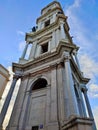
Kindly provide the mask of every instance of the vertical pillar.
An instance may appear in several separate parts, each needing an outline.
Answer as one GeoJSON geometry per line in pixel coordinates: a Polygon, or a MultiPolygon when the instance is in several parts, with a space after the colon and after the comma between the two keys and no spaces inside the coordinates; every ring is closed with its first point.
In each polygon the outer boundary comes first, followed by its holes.
{"type": "Polygon", "coordinates": [[[39,45],[37,45],[37,48],[35,57],[38,57],[40,55],[41,51],[41,46],[39,45]]]}
{"type": "Polygon", "coordinates": [[[69,57],[70,59],[69,54],[68,52],[64,52],[64,56],[63,54],[64,58],[64,62],[65,70],[65,80],[66,86],[65,84],[66,89],[65,87],[66,90],[64,91],[67,91],[68,97],[67,96],[68,100],[68,104],[66,105],[70,105],[69,106],[70,112],[69,110],[70,114],[70,115],[67,116],[79,115],[79,113],[77,105],[76,95],[75,94],[73,81],[72,76],[70,64],[69,57]]]}
{"type": "Polygon", "coordinates": [[[77,86],[77,85],[76,81],[74,84],[74,88],[77,101],[77,104],[80,116],[82,116],[82,112],[84,112],[82,110],[81,101],[79,93],[79,90],[77,86]]]}
{"type": "Polygon", "coordinates": [[[26,128],[26,124],[28,113],[28,109],[30,108],[26,106],[29,106],[30,102],[30,97],[31,99],[30,92],[25,92],[25,97],[23,102],[23,106],[22,110],[20,114],[20,118],[18,124],[18,129],[20,130],[24,129],[23,130],[26,128]]]}
{"type": "Polygon", "coordinates": [[[56,32],[56,46],[58,46],[60,40],[60,36],[59,29],[57,29],[56,32]]]}
{"type": "Polygon", "coordinates": [[[36,50],[37,42],[33,42],[35,43],[32,43],[32,46],[31,51],[29,57],[29,59],[34,59],[36,50]]]}
{"type": "Polygon", "coordinates": [[[53,30],[52,37],[52,49],[56,48],[55,47],[55,41],[56,39],[55,34],[55,30],[53,30]]]}
{"type": "Polygon", "coordinates": [[[57,78],[56,73],[56,66],[53,66],[52,70],[51,71],[51,121],[55,121],[53,122],[57,121],[57,81],[56,76],[57,78]]]}
{"type": "Polygon", "coordinates": [[[51,22],[52,23],[56,21],[56,14],[54,14],[52,19],[51,22]]]}
{"type": "Polygon", "coordinates": [[[61,124],[62,123],[66,120],[65,119],[66,115],[65,117],[64,103],[64,90],[63,83],[64,85],[63,80],[63,70],[62,63],[60,63],[58,64],[57,73],[57,87],[58,93],[57,91],[58,95],[58,115],[59,113],[58,118],[61,124]]]}
{"type": "Polygon", "coordinates": [[[19,77],[18,76],[14,76],[13,81],[7,96],[2,109],[1,111],[0,118],[0,127],[2,127],[3,122],[8,108],[12,95],[17,81],[19,77]]]}
{"type": "Polygon", "coordinates": [[[64,29],[64,23],[62,21],[60,25],[61,30],[61,34],[60,38],[63,39],[65,39],[68,43],[68,39],[66,33],[64,29]]]}
{"type": "Polygon", "coordinates": [[[86,110],[84,103],[83,96],[82,97],[81,85],[79,88],[79,95],[81,100],[82,112],[83,117],[87,117],[86,110]]]}
{"type": "Polygon", "coordinates": [[[51,41],[49,41],[48,46],[48,51],[51,51],[51,41]]]}
{"type": "Polygon", "coordinates": [[[74,54],[77,66],[78,66],[78,67],[80,71],[80,66],[79,61],[77,57],[77,53],[75,49],[73,53],[74,54]]]}
{"type": "Polygon", "coordinates": [[[83,89],[83,91],[86,103],[88,111],[89,117],[93,118],[93,116],[91,108],[87,94],[87,89],[83,89]]]}
{"type": "Polygon", "coordinates": [[[23,53],[21,57],[23,59],[24,59],[26,54],[29,43],[26,43],[23,53]]]}
{"type": "Polygon", "coordinates": [[[65,120],[67,120],[70,115],[70,111],[69,100],[69,96],[66,88],[66,84],[65,71],[65,67],[63,70],[63,79],[64,93],[64,111],[65,115],[64,113],[65,117],[65,120]]]}
{"type": "MultiPolygon", "coordinates": [[[[87,89],[85,89],[87,88],[83,89],[84,96],[86,103],[88,111],[89,117],[92,117],[90,118],[94,119],[93,115],[89,101],[87,94],[87,89]]],[[[93,130],[97,130],[95,123],[95,121],[93,121],[93,130]]]]}
{"type": "Polygon", "coordinates": [[[41,29],[45,28],[44,27],[44,22],[41,22],[41,29]]]}
{"type": "Polygon", "coordinates": [[[42,29],[41,28],[41,23],[42,22],[38,23],[38,30],[42,29]]]}
{"type": "Polygon", "coordinates": [[[50,91],[51,86],[49,85],[47,86],[47,90],[46,103],[46,124],[47,126],[50,121],[50,94],[51,96],[50,91]]]}

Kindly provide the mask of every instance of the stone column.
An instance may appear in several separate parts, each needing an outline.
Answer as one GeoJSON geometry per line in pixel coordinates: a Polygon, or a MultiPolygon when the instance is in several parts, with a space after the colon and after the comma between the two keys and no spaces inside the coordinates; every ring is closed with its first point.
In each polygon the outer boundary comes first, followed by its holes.
{"type": "Polygon", "coordinates": [[[52,68],[51,73],[51,81],[50,96],[50,120],[47,130],[58,130],[59,129],[58,120],[58,115],[57,100],[57,74],[56,65],[50,66],[52,67],[51,70],[52,68]]]}
{"type": "Polygon", "coordinates": [[[53,19],[52,17],[51,23],[55,22],[56,20],[56,14],[53,14],[53,19]]]}
{"type": "Polygon", "coordinates": [[[65,89],[66,94],[65,92],[65,97],[67,92],[67,97],[68,95],[67,100],[68,100],[67,103],[69,103],[64,105],[67,105],[69,106],[68,114],[69,113],[68,117],[72,116],[76,115],[75,116],[79,115],[79,113],[77,105],[76,95],[75,94],[73,80],[71,70],[70,64],[70,60],[68,59],[70,59],[69,52],[64,52],[63,56],[64,58],[65,73],[65,86],[63,87],[67,87],[63,89],[65,89]]]}
{"type": "Polygon", "coordinates": [[[44,22],[41,22],[41,28],[39,29],[43,29],[44,27],[44,22]]]}
{"type": "Polygon", "coordinates": [[[48,123],[50,122],[50,94],[51,96],[50,91],[51,86],[49,85],[47,86],[47,90],[46,103],[46,124],[48,127],[48,123]]]}
{"type": "Polygon", "coordinates": [[[17,81],[19,77],[16,75],[13,77],[13,81],[7,96],[2,109],[1,111],[0,118],[0,128],[2,128],[2,126],[6,113],[11,99],[15,86],[17,81]]]}
{"type": "Polygon", "coordinates": [[[36,53],[35,57],[38,57],[41,53],[41,46],[39,45],[37,45],[36,53]]]}
{"type": "Polygon", "coordinates": [[[81,100],[82,112],[83,117],[87,117],[86,110],[84,103],[84,102],[82,94],[81,87],[80,85],[79,91],[79,95],[81,100]]]}
{"type": "MultiPolygon", "coordinates": [[[[93,119],[94,119],[93,115],[89,101],[87,94],[87,89],[85,87],[83,90],[84,96],[86,103],[88,111],[89,117],[93,119]]],[[[95,123],[95,121],[93,121],[93,130],[97,130],[95,123]]]]}
{"type": "Polygon", "coordinates": [[[79,60],[78,59],[76,50],[74,50],[73,53],[75,57],[76,63],[80,71],[80,67],[79,60]]]}
{"type": "Polygon", "coordinates": [[[63,84],[64,86],[63,75],[63,69],[62,62],[58,64],[57,73],[57,83],[58,97],[58,119],[62,125],[65,120],[65,116],[66,118],[65,112],[64,99],[64,89],[63,84]]]}
{"type": "Polygon", "coordinates": [[[32,43],[32,46],[31,51],[29,57],[29,59],[34,59],[36,50],[37,42],[33,42],[35,43],[32,43]]]}
{"type": "Polygon", "coordinates": [[[68,39],[66,33],[64,29],[64,22],[61,21],[60,24],[61,34],[60,38],[62,39],[60,40],[65,39],[68,43],[68,39]]]}
{"type": "Polygon", "coordinates": [[[52,70],[51,71],[51,114],[50,112],[51,117],[50,115],[51,119],[50,117],[51,121],[55,121],[53,122],[57,121],[57,78],[56,74],[57,76],[56,72],[57,74],[56,70],[56,66],[53,66],[52,70]]]}
{"type": "Polygon", "coordinates": [[[23,53],[21,57],[21,59],[24,59],[26,54],[29,43],[26,43],[23,53]]]}
{"type": "Polygon", "coordinates": [[[48,50],[50,53],[51,49],[51,39],[48,44],[48,50]]]}
{"type": "Polygon", "coordinates": [[[38,30],[42,29],[41,28],[41,23],[42,22],[38,23],[38,30]]]}
{"type": "Polygon", "coordinates": [[[64,110],[65,120],[67,120],[70,115],[70,111],[69,100],[69,96],[66,88],[66,84],[65,73],[65,67],[62,72],[63,72],[63,80],[64,92],[63,91],[64,95],[64,110]]]}
{"type": "Polygon", "coordinates": [[[58,46],[60,39],[60,30],[58,28],[56,31],[56,48],[58,46]]]}
{"type": "Polygon", "coordinates": [[[81,99],[79,93],[79,89],[76,82],[74,84],[74,88],[77,101],[78,108],[80,116],[82,116],[82,111],[83,113],[82,108],[81,99]]]}
{"type": "Polygon", "coordinates": [[[87,89],[83,89],[84,99],[85,97],[86,104],[88,111],[89,117],[93,118],[93,116],[91,108],[87,94],[87,89]]]}
{"type": "Polygon", "coordinates": [[[56,39],[55,34],[55,30],[53,30],[52,35],[52,47],[50,48],[55,49],[55,41],[56,39]]]}
{"type": "Polygon", "coordinates": [[[30,92],[25,92],[23,104],[23,106],[22,110],[20,114],[20,118],[18,124],[19,128],[18,126],[18,130],[24,130],[26,128],[27,122],[26,123],[27,120],[29,107],[31,96],[30,97],[30,92]],[[27,106],[28,106],[28,107],[27,108],[27,106]]]}

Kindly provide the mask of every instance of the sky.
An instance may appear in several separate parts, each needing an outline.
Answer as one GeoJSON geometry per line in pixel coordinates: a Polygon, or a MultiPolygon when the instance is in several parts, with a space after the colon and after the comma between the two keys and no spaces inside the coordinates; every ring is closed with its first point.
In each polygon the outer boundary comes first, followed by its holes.
{"type": "MultiPolygon", "coordinates": [[[[81,68],[81,71],[84,72],[84,76],[89,78],[91,79],[87,86],[88,88],[88,94],[90,102],[96,122],[98,128],[98,75],[98,0],[58,0],[61,4],[66,16],[68,16],[67,20],[70,27],[70,35],[73,36],[73,41],[76,45],[80,47],[79,51],[78,52],[78,56],[81,68]]],[[[0,62],[4,67],[9,68],[12,66],[12,62],[18,62],[20,57],[21,57],[23,49],[25,45],[25,33],[31,31],[32,27],[36,25],[36,20],[40,15],[40,13],[41,9],[54,0],[34,0],[36,1],[30,0],[3,0],[1,1],[0,2],[0,62]]]]}

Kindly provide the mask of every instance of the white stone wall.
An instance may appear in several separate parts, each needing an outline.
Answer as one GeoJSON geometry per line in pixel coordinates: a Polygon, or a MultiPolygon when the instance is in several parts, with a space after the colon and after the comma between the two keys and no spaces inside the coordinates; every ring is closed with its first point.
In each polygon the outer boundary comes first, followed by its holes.
{"type": "Polygon", "coordinates": [[[9,79],[9,75],[10,76],[8,71],[0,64],[0,98],[1,98],[4,90],[9,79]]]}

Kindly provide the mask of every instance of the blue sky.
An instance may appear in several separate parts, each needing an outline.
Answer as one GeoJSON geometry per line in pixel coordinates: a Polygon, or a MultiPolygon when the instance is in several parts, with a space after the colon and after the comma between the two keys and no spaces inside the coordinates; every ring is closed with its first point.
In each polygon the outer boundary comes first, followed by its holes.
{"type": "MultiPolygon", "coordinates": [[[[73,38],[74,43],[78,45],[80,48],[78,55],[81,66],[81,70],[83,71],[85,76],[91,78],[91,79],[87,87],[88,87],[88,93],[92,109],[93,109],[94,116],[96,119],[98,125],[98,72],[98,0],[58,0],[61,4],[65,13],[68,17],[68,21],[70,28],[70,33],[73,38]]],[[[18,62],[18,61],[21,56],[25,43],[25,34],[26,32],[30,32],[32,27],[37,24],[36,23],[36,18],[40,16],[40,13],[41,9],[54,0],[35,0],[37,1],[29,0],[2,0],[4,1],[0,1],[0,63],[7,68],[12,65],[12,62],[18,62]]]]}

